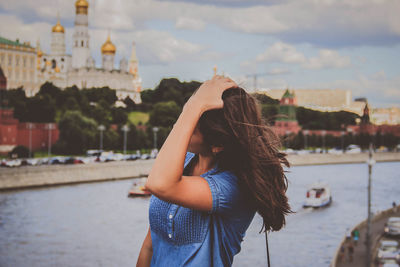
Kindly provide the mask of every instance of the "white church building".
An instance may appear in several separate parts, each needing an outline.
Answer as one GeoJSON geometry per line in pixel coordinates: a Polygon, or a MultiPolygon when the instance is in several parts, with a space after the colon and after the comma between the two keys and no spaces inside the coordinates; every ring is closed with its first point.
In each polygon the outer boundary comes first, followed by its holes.
{"type": "Polygon", "coordinates": [[[56,25],[52,27],[51,50],[50,54],[46,54],[41,51],[39,41],[37,45],[37,60],[38,78],[39,84],[49,81],[61,88],[76,86],[80,89],[84,88],[101,87],[108,87],[116,90],[117,98],[122,100],[129,96],[136,103],[141,103],[140,93],[141,89],[141,79],[138,74],[138,61],[136,55],[135,41],[133,43],[131,55],[129,62],[124,58],[120,60],[118,69],[115,68],[115,61],[116,48],[109,35],[101,48],[102,60],[101,68],[96,67],[95,60],[91,55],[90,44],[90,38],[88,26],[88,11],[89,5],[86,0],[77,0],[75,3],[76,13],[72,45],[72,55],[66,54],[65,37],[65,31],[58,18],[56,25]]]}

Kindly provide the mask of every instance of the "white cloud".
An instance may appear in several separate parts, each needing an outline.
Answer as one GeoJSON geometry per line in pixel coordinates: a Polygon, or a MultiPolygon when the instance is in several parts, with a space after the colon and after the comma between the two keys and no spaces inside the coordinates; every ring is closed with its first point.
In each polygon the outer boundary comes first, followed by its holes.
{"type": "Polygon", "coordinates": [[[194,30],[198,31],[200,30],[204,30],[205,26],[205,23],[202,21],[198,19],[191,18],[185,17],[178,17],[176,21],[175,26],[177,29],[181,29],[194,30]]]}
{"type": "MultiPolygon", "coordinates": [[[[350,57],[346,56],[341,56],[337,51],[325,49],[319,50],[318,55],[319,56],[308,58],[301,52],[297,51],[296,47],[286,43],[278,42],[267,48],[264,52],[256,56],[255,62],[259,63],[264,62],[275,62],[291,64],[299,64],[303,67],[309,69],[339,68],[345,68],[351,66],[351,62],[350,57]]],[[[242,63],[244,66],[252,64],[251,60],[242,63]]]]}
{"type": "Polygon", "coordinates": [[[40,22],[29,24],[24,24],[22,20],[14,15],[0,14],[0,32],[2,37],[13,40],[19,39],[21,43],[22,42],[29,42],[32,46],[36,47],[36,42],[40,36],[40,40],[42,48],[49,49],[50,47],[50,34],[52,25],[48,23],[40,22]]]}
{"type": "Polygon", "coordinates": [[[291,72],[287,69],[281,68],[275,68],[271,69],[268,73],[270,75],[281,75],[288,74],[291,72]]]}
{"type": "MultiPolygon", "coordinates": [[[[183,39],[176,38],[169,32],[153,30],[123,31],[114,31],[110,31],[112,41],[116,46],[118,59],[122,57],[129,58],[132,47],[132,42],[135,41],[137,45],[139,61],[144,64],[163,64],[191,60],[195,61],[214,60],[221,59],[223,55],[214,51],[210,51],[208,47],[190,42],[183,39]]],[[[20,19],[13,15],[8,15],[0,14],[0,31],[2,36],[14,40],[18,38],[21,42],[28,41],[36,48],[36,42],[39,36],[42,50],[48,53],[50,52],[51,32],[52,23],[38,23],[26,24],[20,19]]],[[[97,65],[100,65],[101,52],[100,51],[101,46],[105,41],[107,37],[107,30],[99,28],[89,29],[91,54],[96,58],[97,65]]],[[[72,41],[73,29],[65,27],[66,36],[65,38],[67,51],[70,51],[72,41]]]]}
{"type": "MultiPolygon", "coordinates": [[[[400,1],[387,0],[319,1],[311,0],[285,1],[279,2],[275,0],[273,5],[262,5],[260,0],[256,6],[239,7],[229,3],[225,5],[198,4],[191,2],[184,2],[145,0],[130,1],[116,0],[111,5],[109,0],[90,1],[90,18],[92,27],[119,29],[145,28],[147,22],[155,19],[160,20],[168,20],[176,24],[177,28],[185,27],[197,30],[202,29],[202,23],[197,24],[193,22],[204,22],[217,25],[226,29],[247,33],[266,34],[275,34],[278,38],[293,42],[305,42],[330,46],[340,46],[364,44],[391,44],[400,42],[400,19],[398,15],[400,8],[400,1]]],[[[68,18],[72,22],[74,11],[73,2],[67,1],[31,0],[13,0],[0,3],[1,8],[20,15],[26,15],[31,18],[48,20],[56,17],[57,9],[61,14],[61,18],[68,18]]]]}
{"type": "Polygon", "coordinates": [[[181,61],[188,60],[202,56],[199,55],[205,51],[205,47],[200,45],[196,44],[180,39],[176,38],[167,32],[163,32],[152,30],[147,31],[141,31],[134,33],[134,37],[146,50],[145,52],[149,58],[149,62],[160,63],[169,63],[175,61],[181,61]]]}
{"type": "Polygon", "coordinates": [[[297,51],[295,47],[281,42],[277,42],[270,47],[266,49],[265,53],[260,54],[256,57],[256,61],[259,62],[273,62],[294,63],[302,63],[306,61],[306,60],[305,56],[301,53],[297,51]]]}
{"type": "Polygon", "coordinates": [[[351,65],[351,61],[349,57],[347,56],[340,56],[338,52],[332,50],[324,49],[319,51],[319,53],[317,57],[313,57],[307,60],[307,62],[302,65],[306,68],[311,69],[335,68],[343,68],[348,67],[351,65]]]}

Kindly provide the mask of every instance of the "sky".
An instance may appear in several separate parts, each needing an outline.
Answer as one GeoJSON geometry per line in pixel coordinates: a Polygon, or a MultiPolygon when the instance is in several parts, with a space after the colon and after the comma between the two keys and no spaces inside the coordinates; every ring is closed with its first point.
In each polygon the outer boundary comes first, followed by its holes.
{"type": "MultiPolygon", "coordinates": [[[[257,74],[256,90],[279,89],[338,89],[351,90],[353,98],[366,97],[371,107],[400,107],[400,0],[228,0],[169,0],[89,0],[89,28],[91,53],[100,68],[101,62],[101,47],[110,32],[112,42],[116,45],[116,68],[123,57],[129,59],[133,40],[136,44],[139,66],[138,72],[143,81],[143,88],[155,88],[162,78],[176,77],[182,81],[196,80],[201,82],[211,78],[213,74],[213,67],[217,66],[219,74],[228,75],[250,92],[255,91],[254,75],[257,74]]],[[[65,28],[67,51],[70,55],[75,14],[74,0],[0,0],[0,36],[30,42],[34,47],[39,38],[42,50],[50,53],[51,28],[56,22],[58,13],[62,24],[65,28]]]]}

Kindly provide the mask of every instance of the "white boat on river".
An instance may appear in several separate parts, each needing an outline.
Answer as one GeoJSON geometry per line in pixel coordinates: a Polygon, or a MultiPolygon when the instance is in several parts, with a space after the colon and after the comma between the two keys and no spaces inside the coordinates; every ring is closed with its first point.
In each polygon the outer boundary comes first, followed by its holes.
{"type": "Polygon", "coordinates": [[[310,185],[307,190],[305,202],[304,201],[303,207],[308,208],[306,207],[318,208],[326,206],[328,206],[332,201],[331,191],[329,186],[325,183],[318,182],[310,185]]]}

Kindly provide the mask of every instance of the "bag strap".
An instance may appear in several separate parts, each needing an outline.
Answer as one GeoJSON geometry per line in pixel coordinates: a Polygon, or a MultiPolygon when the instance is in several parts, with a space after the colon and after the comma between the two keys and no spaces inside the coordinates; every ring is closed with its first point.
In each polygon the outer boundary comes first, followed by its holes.
{"type": "Polygon", "coordinates": [[[270,267],[270,262],[269,249],[268,244],[267,231],[265,231],[266,245],[267,253],[268,267],[270,267]]]}

